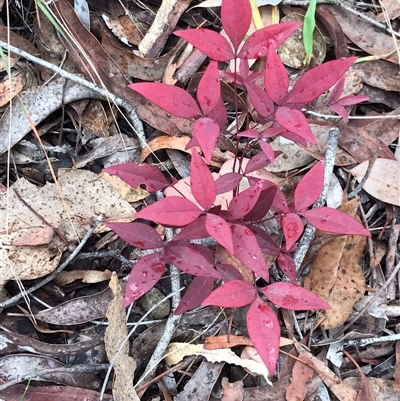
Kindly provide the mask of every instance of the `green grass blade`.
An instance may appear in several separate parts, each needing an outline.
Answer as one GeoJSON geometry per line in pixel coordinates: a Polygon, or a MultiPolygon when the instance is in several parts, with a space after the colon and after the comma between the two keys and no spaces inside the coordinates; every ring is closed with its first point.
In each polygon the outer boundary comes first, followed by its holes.
{"type": "Polygon", "coordinates": [[[315,27],[315,16],[316,4],[317,0],[310,0],[309,6],[305,15],[303,27],[303,42],[306,54],[306,66],[309,66],[312,58],[313,52],[313,35],[315,27]]]}

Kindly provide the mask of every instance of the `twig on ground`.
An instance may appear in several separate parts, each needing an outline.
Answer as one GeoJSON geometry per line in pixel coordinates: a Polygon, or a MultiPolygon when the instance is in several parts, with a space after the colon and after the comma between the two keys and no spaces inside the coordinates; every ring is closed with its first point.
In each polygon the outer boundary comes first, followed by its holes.
{"type": "Polygon", "coordinates": [[[101,221],[103,217],[101,214],[95,221],[91,224],[89,229],[76,248],[64,262],[50,274],[30,288],[25,291],[25,293],[20,293],[6,300],[0,304],[0,309],[13,306],[23,298],[23,297],[32,293],[43,286],[51,281],[62,271],[66,268],[77,255],[91,236],[98,225],[101,221]]]}
{"type": "MultiPolygon", "coordinates": [[[[329,187],[330,180],[335,163],[335,159],[338,143],[339,129],[335,127],[329,130],[328,140],[326,148],[326,155],[325,157],[326,161],[324,175],[324,180],[323,189],[319,197],[313,206],[314,209],[322,206],[325,204],[329,187]]],[[[296,267],[296,271],[299,271],[301,265],[313,239],[314,239],[316,228],[309,224],[308,223],[300,240],[298,248],[294,255],[294,259],[296,267]]]]}
{"type": "Polygon", "coordinates": [[[132,106],[125,100],[116,96],[107,90],[99,87],[78,75],[70,73],[55,65],[32,55],[18,48],[0,40],[0,47],[8,51],[16,54],[32,62],[42,66],[60,75],[60,76],[75,82],[88,88],[99,94],[124,110],[127,115],[127,118],[131,121],[133,130],[134,130],[139,140],[140,145],[143,149],[147,143],[142,123],[132,106]]]}
{"type": "Polygon", "coordinates": [[[348,195],[348,199],[350,200],[356,197],[362,189],[369,177],[371,173],[374,164],[382,150],[382,148],[379,148],[369,161],[368,167],[364,176],[362,179],[353,191],[349,194],[348,195]]]}
{"type": "Polygon", "coordinates": [[[103,258],[114,258],[120,261],[121,261],[123,269],[124,268],[132,268],[136,261],[133,261],[126,258],[118,251],[114,250],[109,250],[111,251],[104,251],[90,252],[82,253],[76,256],[76,259],[82,259],[103,258]]]}

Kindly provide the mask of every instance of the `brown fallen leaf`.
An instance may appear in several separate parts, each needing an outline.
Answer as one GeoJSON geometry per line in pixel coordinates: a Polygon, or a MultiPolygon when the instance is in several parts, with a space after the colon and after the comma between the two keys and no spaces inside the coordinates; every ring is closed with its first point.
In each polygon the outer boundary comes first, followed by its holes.
{"type": "Polygon", "coordinates": [[[302,361],[308,366],[313,368],[318,375],[340,401],[355,401],[357,396],[357,392],[348,385],[341,381],[337,375],[326,366],[324,362],[319,360],[308,351],[302,350],[299,355],[298,358],[302,361]]]}
{"type": "MultiPolygon", "coordinates": [[[[396,160],[380,159],[380,158],[375,161],[369,176],[363,187],[365,191],[374,197],[382,201],[396,206],[400,206],[400,162],[396,160]]],[[[369,162],[366,161],[350,170],[351,174],[355,176],[358,182],[364,177],[368,167],[369,162]]]]}
{"type": "Polygon", "coordinates": [[[26,82],[26,77],[24,73],[20,71],[20,73],[13,75],[11,79],[9,78],[0,82],[0,107],[2,107],[9,103],[11,99],[12,99],[23,90],[26,82]]]}
{"type": "MultiPolygon", "coordinates": [[[[58,398],[59,400],[61,388],[62,390],[62,396],[64,401],[81,400],[93,400],[101,398],[99,392],[83,388],[67,386],[59,387],[61,386],[27,386],[24,384],[19,384],[7,388],[7,389],[0,391],[0,397],[5,400],[10,401],[20,401],[23,396],[26,401],[53,401],[58,398]]],[[[112,399],[111,395],[104,394],[103,399],[106,400],[110,400],[112,399]]]]}
{"type": "Polygon", "coordinates": [[[307,393],[307,383],[311,381],[314,371],[311,367],[306,365],[300,361],[296,361],[293,368],[291,376],[291,380],[290,384],[287,389],[286,393],[286,397],[287,401],[292,401],[303,400],[307,393]]]}
{"type": "Polygon", "coordinates": [[[243,381],[237,381],[233,383],[229,383],[229,380],[225,377],[223,377],[221,383],[224,393],[222,397],[221,396],[221,401],[242,401],[244,396],[243,383],[243,381]]]}
{"type": "MultiPolygon", "coordinates": [[[[23,280],[38,278],[50,273],[57,267],[62,253],[66,248],[68,243],[74,243],[85,235],[91,223],[100,215],[114,220],[121,219],[127,221],[132,221],[135,211],[129,203],[123,200],[116,190],[104,180],[90,171],[69,169],[59,169],[58,174],[58,188],[55,184],[49,183],[40,188],[23,179],[18,180],[0,200],[0,212],[4,216],[8,215],[8,219],[0,219],[0,240],[9,246],[0,249],[0,259],[5,262],[0,265],[0,288],[8,281],[17,277],[23,280]],[[21,240],[25,242],[28,234],[35,235],[42,230],[43,224],[42,220],[25,205],[17,196],[14,188],[28,205],[47,221],[63,237],[63,241],[55,234],[47,245],[32,245],[16,246],[10,245],[21,240]],[[60,198],[59,188],[62,194],[60,198]],[[4,226],[8,221],[8,227],[4,226]]],[[[96,232],[104,232],[110,230],[104,225],[99,225],[96,232]]]]}
{"type": "Polygon", "coordinates": [[[12,246],[21,246],[25,245],[30,246],[34,246],[48,244],[50,243],[53,237],[54,231],[52,227],[46,226],[37,231],[23,235],[15,241],[12,240],[11,243],[12,246]]]}
{"type": "Polygon", "coordinates": [[[397,64],[398,60],[396,49],[399,45],[400,41],[397,40],[397,43],[385,33],[379,30],[372,24],[359,18],[358,16],[338,6],[332,6],[330,8],[332,12],[339,22],[345,35],[354,43],[369,54],[374,56],[397,64]]]}
{"type": "MultiPolygon", "coordinates": [[[[311,264],[311,273],[305,278],[304,287],[310,290],[330,304],[332,309],[325,312],[326,319],[323,324],[326,329],[337,327],[345,322],[353,310],[354,304],[363,297],[365,284],[365,279],[362,269],[358,264],[365,246],[366,241],[365,237],[359,236],[336,236],[326,244],[322,246],[311,264]]],[[[341,205],[343,206],[339,209],[353,216],[355,215],[358,205],[358,198],[341,205]]],[[[321,234],[317,233],[316,238],[321,234]]]]}
{"type": "Polygon", "coordinates": [[[110,289],[103,290],[104,291],[88,296],[72,299],[59,305],[50,309],[46,309],[41,311],[35,315],[35,318],[44,322],[57,325],[77,325],[85,323],[89,321],[105,317],[108,306],[112,298],[112,293],[110,289]]]}
{"type": "Polygon", "coordinates": [[[83,283],[98,283],[103,281],[110,280],[112,272],[108,270],[103,271],[93,270],[73,270],[71,271],[63,271],[58,274],[54,281],[57,285],[62,286],[69,284],[77,280],[82,280],[83,283]]]}
{"type": "Polygon", "coordinates": [[[56,358],[62,357],[66,355],[72,355],[85,352],[102,343],[102,336],[99,335],[89,340],[68,344],[50,344],[39,341],[25,335],[11,332],[1,331],[0,334],[0,341],[3,347],[0,351],[0,355],[15,354],[22,351],[49,357],[56,358]]]}
{"type": "Polygon", "coordinates": [[[4,356],[0,358],[0,378],[7,382],[16,380],[21,381],[30,380],[42,382],[44,381],[53,382],[70,386],[95,389],[100,388],[100,381],[93,373],[77,373],[72,369],[70,370],[68,366],[52,358],[35,355],[20,354],[4,356]]]}
{"type": "MultiPolygon", "coordinates": [[[[375,401],[397,401],[400,399],[399,394],[394,391],[393,381],[374,377],[369,377],[368,379],[372,386],[373,392],[373,396],[375,397],[375,401]]],[[[361,377],[350,377],[343,380],[345,384],[351,387],[357,392],[359,391],[361,384],[361,377]]]]}
{"type": "Polygon", "coordinates": [[[355,72],[361,79],[365,83],[373,87],[379,88],[388,91],[393,91],[400,92],[399,70],[397,65],[383,60],[373,60],[367,62],[354,64],[352,68],[355,72]]]}

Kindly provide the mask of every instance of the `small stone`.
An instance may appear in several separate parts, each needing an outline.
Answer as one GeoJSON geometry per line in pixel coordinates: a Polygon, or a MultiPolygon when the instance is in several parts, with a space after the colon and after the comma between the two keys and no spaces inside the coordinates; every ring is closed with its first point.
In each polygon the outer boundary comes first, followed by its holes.
{"type": "MultiPolygon", "coordinates": [[[[161,291],[156,288],[153,288],[146,293],[146,294],[142,296],[139,300],[140,305],[145,312],[149,311],[154,305],[165,299],[165,295],[161,291]]],[[[155,319],[162,319],[168,317],[170,313],[170,300],[168,299],[163,302],[156,308],[150,313],[149,317],[155,319]]]]}

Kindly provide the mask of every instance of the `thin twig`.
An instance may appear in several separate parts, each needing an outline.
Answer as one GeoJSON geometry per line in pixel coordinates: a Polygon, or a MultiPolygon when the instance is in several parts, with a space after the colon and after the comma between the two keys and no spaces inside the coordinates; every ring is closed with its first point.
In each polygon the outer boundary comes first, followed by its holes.
{"type": "MultiPolygon", "coordinates": [[[[326,150],[326,155],[325,157],[326,161],[324,175],[324,180],[323,189],[319,197],[312,207],[317,208],[322,206],[325,204],[329,187],[330,180],[335,163],[335,158],[338,144],[339,130],[337,127],[330,129],[328,139],[326,150]]],[[[299,244],[297,251],[295,252],[294,259],[296,267],[296,271],[299,271],[301,265],[313,239],[314,239],[316,228],[310,224],[307,224],[299,244]]]]}
{"type": "Polygon", "coordinates": [[[26,290],[24,294],[20,293],[6,300],[0,304],[0,309],[12,306],[19,302],[23,297],[32,293],[46,284],[53,280],[60,272],[66,268],[77,255],[91,236],[98,225],[101,221],[103,217],[101,214],[95,221],[91,224],[89,229],[78,245],[75,249],[65,261],[56,269],[42,280],[30,288],[26,290]]]}
{"type": "Polygon", "coordinates": [[[141,148],[144,148],[147,143],[142,123],[132,106],[125,100],[116,96],[107,90],[99,87],[83,78],[75,74],[70,73],[55,65],[32,55],[25,51],[0,40],[0,47],[18,55],[32,62],[42,66],[56,73],[65,78],[84,86],[99,94],[106,99],[111,101],[125,111],[130,121],[132,122],[133,128],[139,140],[141,148]]]}

